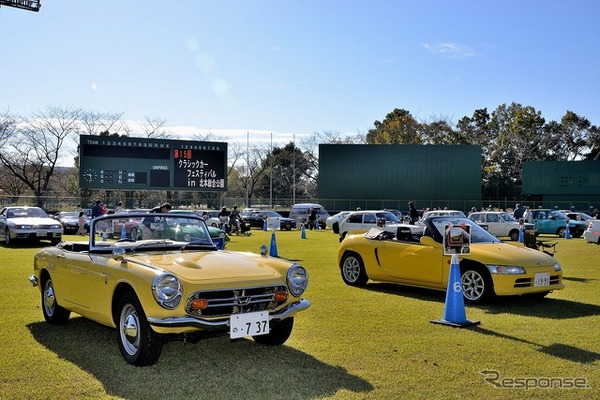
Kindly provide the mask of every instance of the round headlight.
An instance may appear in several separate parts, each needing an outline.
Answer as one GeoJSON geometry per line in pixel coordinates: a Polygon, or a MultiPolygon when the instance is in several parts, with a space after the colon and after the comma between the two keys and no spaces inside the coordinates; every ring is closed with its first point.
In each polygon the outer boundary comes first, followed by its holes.
{"type": "Polygon", "coordinates": [[[287,285],[290,292],[294,297],[300,296],[306,289],[308,285],[308,273],[305,268],[297,264],[293,264],[290,268],[287,273],[287,285]]]}
{"type": "Polygon", "coordinates": [[[182,298],[182,292],[180,283],[176,276],[169,274],[164,274],[156,277],[153,282],[152,289],[154,297],[159,305],[167,309],[173,309],[178,306],[182,298]]]}

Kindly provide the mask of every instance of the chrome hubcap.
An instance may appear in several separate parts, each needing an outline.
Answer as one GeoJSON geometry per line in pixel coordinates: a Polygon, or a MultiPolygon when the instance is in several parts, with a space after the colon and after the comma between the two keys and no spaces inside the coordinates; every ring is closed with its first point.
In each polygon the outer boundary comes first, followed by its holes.
{"type": "Polygon", "coordinates": [[[140,342],[139,337],[139,322],[137,314],[133,306],[128,304],[123,309],[121,313],[120,324],[120,335],[123,346],[127,353],[132,355],[136,353],[139,347],[140,342]]]}
{"type": "Polygon", "coordinates": [[[469,300],[475,301],[479,299],[483,295],[484,289],[484,281],[481,275],[474,271],[467,271],[462,277],[462,283],[464,296],[469,300]]]}

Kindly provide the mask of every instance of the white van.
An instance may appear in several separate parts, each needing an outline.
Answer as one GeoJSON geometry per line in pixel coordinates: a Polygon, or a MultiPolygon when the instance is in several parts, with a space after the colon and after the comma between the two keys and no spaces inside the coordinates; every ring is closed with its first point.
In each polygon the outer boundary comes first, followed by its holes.
{"type": "Polygon", "coordinates": [[[316,209],[317,217],[317,222],[320,229],[325,229],[326,225],[326,221],[330,216],[326,209],[322,205],[314,203],[300,203],[293,205],[288,218],[295,219],[298,227],[303,223],[307,227],[308,218],[310,213],[310,209],[312,208],[316,209]]]}

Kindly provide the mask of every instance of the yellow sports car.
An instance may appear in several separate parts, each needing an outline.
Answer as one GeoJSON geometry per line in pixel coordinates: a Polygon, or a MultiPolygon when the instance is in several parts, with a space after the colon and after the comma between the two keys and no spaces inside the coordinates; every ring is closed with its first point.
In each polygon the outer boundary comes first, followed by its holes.
{"type": "Polygon", "coordinates": [[[96,218],[91,221],[89,242],[61,242],[57,246],[43,248],[36,253],[34,260],[34,274],[28,278],[33,285],[40,288],[42,309],[45,320],[53,324],[65,324],[72,312],[102,324],[116,328],[116,337],[121,352],[126,361],[137,366],[151,365],[158,361],[164,340],[171,337],[185,336],[187,341],[197,341],[206,333],[228,334],[232,338],[252,337],[258,343],[269,345],[281,345],[288,339],[292,331],[294,316],[311,305],[301,297],[309,284],[307,270],[298,264],[275,257],[267,257],[265,245],[260,254],[224,251],[217,249],[203,220],[197,216],[170,214],[128,214],[127,218],[137,217],[144,218],[144,239],[132,238],[117,228],[124,224],[116,214],[96,218]]]}
{"type": "Polygon", "coordinates": [[[338,252],[338,260],[342,278],[347,285],[364,286],[368,280],[399,283],[406,285],[446,291],[452,255],[445,255],[443,234],[447,226],[470,226],[470,247],[466,253],[458,255],[464,297],[467,302],[476,303],[483,302],[497,296],[528,295],[543,297],[554,290],[563,289],[561,265],[554,258],[542,252],[528,248],[504,243],[472,221],[466,218],[445,216],[426,218],[423,235],[413,235],[409,229],[399,228],[395,235],[379,228],[374,228],[364,234],[350,234],[341,242],[338,252]]]}

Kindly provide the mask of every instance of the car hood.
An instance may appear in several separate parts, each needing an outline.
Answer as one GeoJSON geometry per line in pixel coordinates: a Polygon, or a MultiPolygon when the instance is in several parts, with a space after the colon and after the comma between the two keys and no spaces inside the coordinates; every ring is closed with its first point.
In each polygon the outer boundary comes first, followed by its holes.
{"type": "Polygon", "coordinates": [[[531,266],[553,265],[557,262],[554,258],[540,251],[524,247],[515,246],[510,244],[502,243],[479,243],[471,245],[471,255],[463,257],[476,260],[488,264],[515,265],[526,267],[531,266]]]}
{"type": "Polygon", "coordinates": [[[283,260],[265,257],[252,253],[234,253],[226,251],[218,251],[198,252],[194,251],[174,254],[156,254],[144,253],[128,255],[125,259],[130,262],[135,262],[150,267],[158,268],[172,273],[189,282],[197,282],[216,281],[214,282],[265,280],[276,280],[280,282],[284,278],[279,271],[285,271],[290,263],[283,260]]]}

